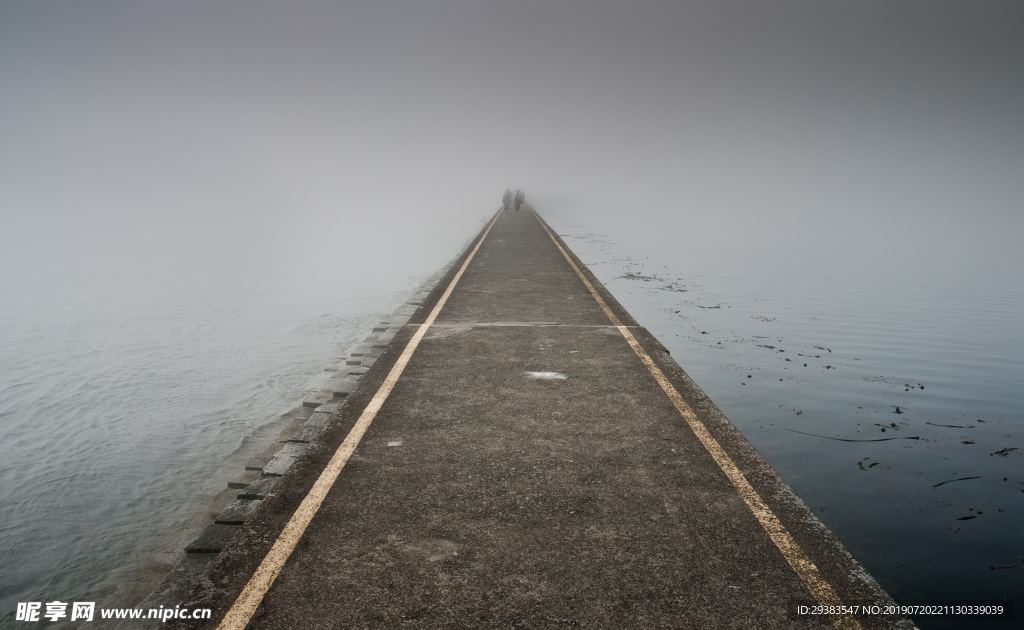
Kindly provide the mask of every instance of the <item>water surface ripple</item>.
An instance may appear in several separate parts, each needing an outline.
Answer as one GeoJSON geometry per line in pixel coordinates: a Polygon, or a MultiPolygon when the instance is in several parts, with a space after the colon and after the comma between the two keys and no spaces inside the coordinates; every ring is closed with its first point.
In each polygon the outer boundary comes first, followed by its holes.
{"type": "Polygon", "coordinates": [[[298,278],[235,278],[175,272],[162,276],[147,273],[105,281],[92,276],[62,285],[49,274],[37,282],[8,276],[5,294],[19,297],[0,304],[0,425],[0,515],[0,625],[12,624],[16,601],[96,601],[98,606],[129,606],[139,594],[136,581],[152,580],[174,562],[189,537],[208,522],[209,500],[241,472],[246,459],[274,439],[281,414],[294,407],[322,374],[325,364],[370,331],[380,315],[396,307],[422,278],[412,276],[372,277],[355,267],[298,278]]]}
{"type": "MultiPolygon", "coordinates": [[[[654,249],[625,215],[614,239],[595,232],[584,217],[555,215],[550,219],[564,239],[641,324],[649,328],[813,510],[900,603],[943,603],[1006,599],[1020,606],[1024,587],[1024,427],[1024,324],[1024,280],[1011,270],[961,281],[941,268],[917,275],[896,267],[847,268],[841,273],[805,260],[713,261],[689,256],[684,236],[670,249],[654,249]]],[[[915,620],[924,628],[961,628],[962,619],[929,617],[915,620]]],[[[1010,627],[1017,619],[991,623],[972,619],[970,627],[1010,627]]]]}

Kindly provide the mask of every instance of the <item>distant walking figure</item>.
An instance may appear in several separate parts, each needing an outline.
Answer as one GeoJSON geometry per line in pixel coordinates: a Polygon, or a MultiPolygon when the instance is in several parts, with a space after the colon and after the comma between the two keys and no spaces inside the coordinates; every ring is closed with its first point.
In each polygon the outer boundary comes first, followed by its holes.
{"type": "Polygon", "coordinates": [[[513,202],[513,194],[510,189],[506,189],[503,195],[502,200],[504,210],[509,210],[513,202]]]}
{"type": "Polygon", "coordinates": [[[514,206],[516,211],[518,212],[524,200],[524,192],[520,189],[516,189],[514,196],[514,206]]]}

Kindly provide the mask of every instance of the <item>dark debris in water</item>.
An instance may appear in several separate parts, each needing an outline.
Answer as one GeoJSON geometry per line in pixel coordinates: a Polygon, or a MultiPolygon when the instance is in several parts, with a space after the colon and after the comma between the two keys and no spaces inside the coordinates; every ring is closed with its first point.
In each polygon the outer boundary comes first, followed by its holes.
{"type": "Polygon", "coordinates": [[[979,510],[972,508],[968,508],[968,512],[974,512],[974,514],[965,515],[965,516],[958,517],[954,520],[960,521],[964,521],[973,519],[983,514],[983,512],[979,510]]]}
{"type": "Polygon", "coordinates": [[[892,440],[921,440],[920,436],[907,436],[880,438],[864,439],[842,438],[817,434],[786,428],[785,430],[804,435],[837,441],[858,443],[891,441],[892,440]]]}
{"type": "Polygon", "coordinates": [[[993,452],[989,455],[996,456],[1000,456],[1007,457],[1011,452],[1019,450],[1018,447],[1006,447],[993,452]]]}
{"type": "Polygon", "coordinates": [[[943,481],[935,484],[931,487],[935,488],[951,483],[962,481],[977,479],[981,479],[981,476],[969,476],[943,481]]]}
{"type": "Polygon", "coordinates": [[[1013,569],[1024,568],[1024,558],[1020,558],[1022,559],[1017,563],[1008,565],[994,565],[989,567],[990,570],[1000,570],[1013,569]]]}
{"type": "Polygon", "coordinates": [[[961,425],[947,424],[935,423],[926,421],[925,424],[933,426],[951,428],[972,429],[977,427],[974,425],[961,425]]]}
{"type": "Polygon", "coordinates": [[[671,282],[659,288],[660,290],[681,293],[685,293],[689,290],[684,286],[686,285],[681,285],[675,282],[671,282]]]}
{"type": "Polygon", "coordinates": [[[628,272],[624,274],[616,277],[615,279],[619,279],[634,280],[646,282],[655,281],[662,281],[662,279],[656,276],[635,272],[628,272]]]}
{"type": "Polygon", "coordinates": [[[905,377],[875,376],[866,376],[862,378],[865,382],[880,383],[884,384],[894,389],[901,388],[906,392],[925,389],[925,385],[917,381],[909,379],[905,377]]]}

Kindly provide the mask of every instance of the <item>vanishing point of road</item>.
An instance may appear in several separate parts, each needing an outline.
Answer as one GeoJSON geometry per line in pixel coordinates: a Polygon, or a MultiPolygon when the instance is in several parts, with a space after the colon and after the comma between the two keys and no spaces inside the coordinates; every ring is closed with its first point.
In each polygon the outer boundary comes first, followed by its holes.
{"type": "Polygon", "coordinates": [[[384,352],[305,459],[283,479],[282,487],[220,556],[209,588],[192,603],[214,607],[214,625],[225,630],[319,628],[818,628],[877,628],[909,625],[897,616],[796,614],[801,604],[812,612],[893,602],[644,328],[638,325],[534,211],[499,211],[384,352]]]}

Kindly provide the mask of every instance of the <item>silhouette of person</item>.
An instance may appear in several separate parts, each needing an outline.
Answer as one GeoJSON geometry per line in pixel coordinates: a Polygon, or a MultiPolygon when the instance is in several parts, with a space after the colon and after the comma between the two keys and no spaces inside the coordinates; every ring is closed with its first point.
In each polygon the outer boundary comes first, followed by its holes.
{"type": "Polygon", "coordinates": [[[507,187],[502,198],[503,210],[509,210],[513,202],[513,193],[507,187]]]}
{"type": "Polygon", "coordinates": [[[517,189],[514,195],[513,201],[515,210],[518,212],[521,206],[524,201],[524,194],[521,189],[517,189]]]}

